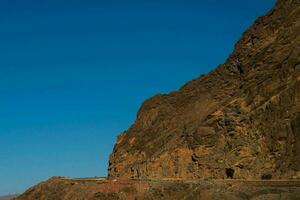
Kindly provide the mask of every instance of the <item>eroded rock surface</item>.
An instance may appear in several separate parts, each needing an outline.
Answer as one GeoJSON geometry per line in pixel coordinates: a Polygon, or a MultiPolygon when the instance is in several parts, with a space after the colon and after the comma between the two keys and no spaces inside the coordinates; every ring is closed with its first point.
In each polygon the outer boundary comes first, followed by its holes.
{"type": "Polygon", "coordinates": [[[137,115],[136,121],[130,128],[119,136],[110,158],[109,171],[109,177],[146,178],[185,178],[189,179],[214,178],[224,178],[228,176],[227,171],[231,169],[233,178],[251,179],[270,178],[294,178],[300,175],[300,0],[279,0],[274,8],[267,15],[256,20],[253,26],[243,34],[242,38],[236,45],[234,51],[225,63],[207,75],[202,76],[186,84],[178,91],[162,95],[158,95],[144,102],[137,115]]]}

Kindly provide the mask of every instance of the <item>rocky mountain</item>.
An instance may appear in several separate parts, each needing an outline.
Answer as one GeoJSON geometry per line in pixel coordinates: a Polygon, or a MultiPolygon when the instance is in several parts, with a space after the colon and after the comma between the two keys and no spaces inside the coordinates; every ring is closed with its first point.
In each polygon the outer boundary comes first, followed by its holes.
{"type": "Polygon", "coordinates": [[[157,95],[143,103],[138,113],[135,123],[126,131],[119,136],[109,160],[109,179],[67,179],[62,177],[52,178],[33,187],[17,198],[17,200],[30,200],[35,199],[44,200],[103,199],[107,200],[112,199],[226,199],[230,200],[241,199],[300,199],[300,0],[278,0],[275,7],[263,17],[258,18],[254,24],[245,32],[227,61],[208,74],[191,81],[178,90],[170,93],[157,95]]]}
{"type": "Polygon", "coordinates": [[[300,177],[300,0],[278,0],[276,6],[263,17],[258,18],[254,24],[244,33],[240,41],[235,45],[235,49],[226,62],[210,73],[189,82],[180,89],[169,94],[159,94],[144,102],[139,111],[135,123],[126,131],[119,136],[109,162],[109,177],[140,178],[144,179],[177,178],[194,179],[231,177],[245,179],[276,178],[283,178],[300,177]]]}

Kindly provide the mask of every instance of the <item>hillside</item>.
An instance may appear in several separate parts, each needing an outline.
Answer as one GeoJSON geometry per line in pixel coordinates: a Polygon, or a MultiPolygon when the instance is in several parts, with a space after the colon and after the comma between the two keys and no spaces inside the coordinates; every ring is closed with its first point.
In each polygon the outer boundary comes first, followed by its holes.
{"type": "Polygon", "coordinates": [[[192,179],[213,178],[224,178],[231,174],[234,178],[251,179],[259,179],[263,176],[277,178],[291,178],[300,175],[300,51],[300,11],[299,0],[279,0],[274,8],[263,17],[258,18],[254,24],[243,35],[240,41],[236,44],[235,49],[226,62],[210,73],[189,82],[179,90],[168,94],[158,95],[144,102],[138,113],[135,123],[126,131],[120,135],[110,158],[109,177],[146,178],[188,178],[192,179]]]}
{"type": "Polygon", "coordinates": [[[135,123],[126,131],[119,136],[109,160],[109,179],[69,179],[61,177],[52,178],[33,187],[20,196],[15,200],[64,200],[79,199],[83,200],[110,199],[221,199],[227,200],[244,199],[283,199],[300,199],[300,0],[278,0],[274,8],[263,17],[258,18],[252,26],[245,32],[227,61],[208,74],[191,81],[178,90],[167,94],[159,94],[144,102],[139,111],[135,123]]]}
{"type": "Polygon", "coordinates": [[[240,199],[263,200],[279,199],[286,200],[300,200],[300,181],[269,181],[261,182],[257,181],[213,180],[207,181],[187,180],[183,181],[159,180],[117,180],[67,179],[60,177],[58,178],[53,178],[30,189],[16,200],[19,200],[100,200],[171,200],[169,199],[180,200],[188,199],[207,200],[211,199],[222,200],[242,200],[240,199]]]}

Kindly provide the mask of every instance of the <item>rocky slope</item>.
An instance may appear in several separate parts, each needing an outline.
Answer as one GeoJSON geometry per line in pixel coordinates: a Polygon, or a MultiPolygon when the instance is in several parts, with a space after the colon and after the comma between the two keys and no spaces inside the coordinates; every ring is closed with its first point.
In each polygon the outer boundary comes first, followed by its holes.
{"type": "Polygon", "coordinates": [[[276,6],[266,15],[257,19],[253,26],[243,34],[242,38],[236,45],[234,51],[225,63],[207,75],[202,76],[184,85],[180,90],[164,95],[158,95],[144,102],[138,113],[135,123],[126,131],[119,136],[110,158],[109,171],[109,177],[146,178],[186,178],[190,179],[213,178],[225,178],[226,176],[245,179],[270,178],[282,178],[299,177],[300,173],[300,0],[278,0],[276,6]]]}
{"type": "Polygon", "coordinates": [[[17,198],[17,200],[143,200],[168,200],[172,199],[177,200],[190,200],[194,199],[201,200],[208,200],[213,199],[218,200],[222,199],[223,200],[272,200],[276,199],[281,200],[300,200],[300,181],[288,182],[282,181],[284,182],[252,182],[230,181],[168,181],[158,180],[154,181],[128,180],[98,180],[73,180],[61,178],[53,178],[48,181],[40,184],[36,186],[17,198]]]}
{"type": "Polygon", "coordinates": [[[207,75],[202,76],[188,83],[179,90],[165,95],[158,95],[144,102],[138,113],[135,123],[125,132],[120,135],[110,158],[109,169],[110,179],[97,180],[54,178],[36,185],[15,199],[20,200],[59,200],[134,199],[231,199],[271,199],[300,199],[300,179],[296,180],[251,181],[248,179],[277,179],[300,178],[300,0],[278,0],[276,6],[265,16],[258,19],[251,28],[244,33],[241,40],[237,43],[234,51],[225,63],[207,75]],[[221,180],[228,177],[242,180],[221,180]]]}

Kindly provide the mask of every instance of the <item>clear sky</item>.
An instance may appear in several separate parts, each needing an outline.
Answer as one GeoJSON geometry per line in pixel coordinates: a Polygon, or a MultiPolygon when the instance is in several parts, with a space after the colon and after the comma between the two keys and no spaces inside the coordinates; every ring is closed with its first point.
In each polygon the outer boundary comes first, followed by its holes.
{"type": "Polygon", "coordinates": [[[40,181],[55,175],[75,177],[106,176],[108,157],[118,134],[127,129],[134,120],[138,109],[143,100],[155,94],[168,92],[177,89],[187,81],[211,70],[224,61],[232,50],[235,43],[248,26],[252,24],[256,17],[262,15],[274,5],[274,0],[135,0],[104,0],[0,0],[0,195],[19,192],[40,181]]]}

